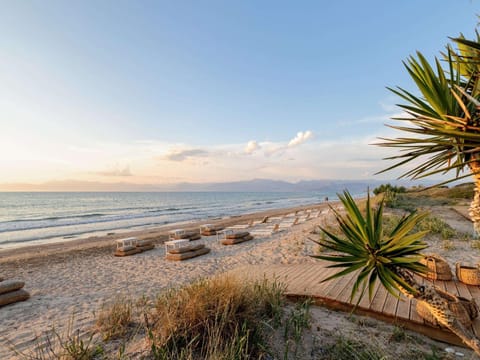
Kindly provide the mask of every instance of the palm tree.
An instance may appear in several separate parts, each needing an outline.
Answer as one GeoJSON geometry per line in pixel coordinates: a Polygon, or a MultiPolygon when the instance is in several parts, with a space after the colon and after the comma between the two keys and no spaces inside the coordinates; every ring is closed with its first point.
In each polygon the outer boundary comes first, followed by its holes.
{"type": "Polygon", "coordinates": [[[475,193],[470,209],[470,215],[474,225],[474,236],[479,238],[480,232],[480,101],[480,38],[477,33],[477,40],[471,41],[460,37],[452,40],[459,46],[456,52],[448,45],[447,53],[443,55],[446,66],[442,67],[441,61],[436,58],[433,67],[419,51],[416,58],[412,56],[404,64],[421,95],[418,96],[402,88],[388,89],[407,102],[398,106],[403,109],[405,115],[394,119],[405,123],[390,127],[413,135],[409,137],[380,138],[385,141],[375,145],[400,148],[401,154],[386,158],[398,160],[395,164],[380,172],[384,172],[410,163],[414,166],[400,177],[418,179],[439,174],[454,172],[455,175],[442,183],[443,184],[473,175],[475,183],[475,193]]]}
{"type": "MultiPolygon", "coordinates": [[[[427,268],[418,261],[423,257],[420,252],[428,246],[421,240],[426,232],[413,232],[415,225],[424,218],[427,214],[419,214],[415,211],[403,217],[395,227],[390,232],[386,232],[383,226],[383,216],[384,200],[374,209],[370,201],[370,196],[367,196],[365,217],[347,190],[339,197],[347,213],[342,216],[339,212],[332,208],[342,234],[338,236],[323,228],[326,237],[315,242],[333,251],[332,255],[317,255],[313,257],[337,263],[328,267],[343,268],[343,270],[323,280],[324,281],[343,276],[356,271],[357,275],[351,294],[351,302],[358,293],[359,301],[364,296],[367,289],[371,301],[375,284],[379,280],[386,289],[395,296],[399,296],[399,291],[409,297],[422,302],[440,324],[444,325],[457,335],[480,356],[480,342],[471,331],[464,326],[450,310],[446,299],[440,295],[435,286],[427,284],[419,284],[414,278],[413,274],[423,274],[427,268]]],[[[458,301],[456,296],[449,294],[454,299],[458,301]]]]}

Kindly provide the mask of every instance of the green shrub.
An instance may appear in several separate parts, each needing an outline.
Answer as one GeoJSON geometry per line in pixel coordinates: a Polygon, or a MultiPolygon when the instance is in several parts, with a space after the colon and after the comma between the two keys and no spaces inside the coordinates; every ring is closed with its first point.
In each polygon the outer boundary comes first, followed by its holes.
{"type": "Polygon", "coordinates": [[[428,216],[417,225],[417,230],[420,231],[426,230],[433,234],[437,234],[441,235],[442,239],[446,240],[450,239],[456,235],[456,231],[448,224],[440,218],[433,216],[428,216]]]}
{"type": "Polygon", "coordinates": [[[373,192],[375,195],[379,195],[379,194],[388,192],[395,193],[404,193],[406,192],[406,188],[402,186],[396,187],[398,186],[393,186],[389,183],[385,184],[383,184],[373,190],[373,192]]]}

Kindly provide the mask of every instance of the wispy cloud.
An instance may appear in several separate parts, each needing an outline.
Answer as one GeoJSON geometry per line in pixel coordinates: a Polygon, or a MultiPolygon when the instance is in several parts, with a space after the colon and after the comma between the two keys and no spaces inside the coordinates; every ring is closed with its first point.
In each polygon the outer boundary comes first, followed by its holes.
{"type": "Polygon", "coordinates": [[[126,177],[133,176],[133,175],[128,164],[125,167],[121,168],[116,165],[114,168],[105,171],[101,171],[95,172],[93,174],[102,176],[113,177],[126,177]]]}
{"type": "Polygon", "coordinates": [[[170,150],[163,158],[167,160],[172,161],[181,162],[191,158],[205,157],[208,156],[209,152],[205,150],[197,148],[197,149],[174,150],[170,150]]]}

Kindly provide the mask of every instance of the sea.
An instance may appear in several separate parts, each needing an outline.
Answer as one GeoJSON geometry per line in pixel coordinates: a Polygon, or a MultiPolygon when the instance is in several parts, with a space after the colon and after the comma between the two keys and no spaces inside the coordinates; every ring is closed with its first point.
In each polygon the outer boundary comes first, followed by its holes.
{"type": "Polygon", "coordinates": [[[336,199],[336,194],[316,192],[302,192],[296,193],[278,192],[134,192],[121,192],[0,192],[0,249],[23,247],[27,245],[57,242],[136,230],[161,227],[178,223],[226,218],[266,210],[287,208],[324,202],[325,197],[336,199]]]}

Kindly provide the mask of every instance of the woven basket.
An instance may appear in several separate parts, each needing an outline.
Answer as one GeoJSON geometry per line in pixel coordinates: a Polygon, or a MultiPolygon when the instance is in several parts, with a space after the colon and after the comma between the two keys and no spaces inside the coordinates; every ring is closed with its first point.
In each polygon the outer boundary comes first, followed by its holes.
{"type": "MultiPolygon", "coordinates": [[[[449,309],[459,321],[465,326],[469,326],[472,322],[478,315],[478,307],[474,299],[469,300],[463,297],[457,297],[459,301],[456,301],[455,297],[447,293],[440,290],[437,290],[441,297],[447,300],[449,309]]],[[[422,301],[417,301],[416,310],[417,312],[426,322],[436,326],[444,326],[439,324],[437,320],[431,313],[428,306],[422,301]]]]}
{"type": "Polygon", "coordinates": [[[463,265],[460,263],[456,263],[456,275],[459,281],[469,285],[480,285],[480,270],[478,266],[474,267],[463,265]]]}
{"type": "Polygon", "coordinates": [[[452,280],[452,272],[446,260],[438,255],[427,255],[419,261],[428,268],[428,272],[422,276],[432,280],[452,280]]]}

